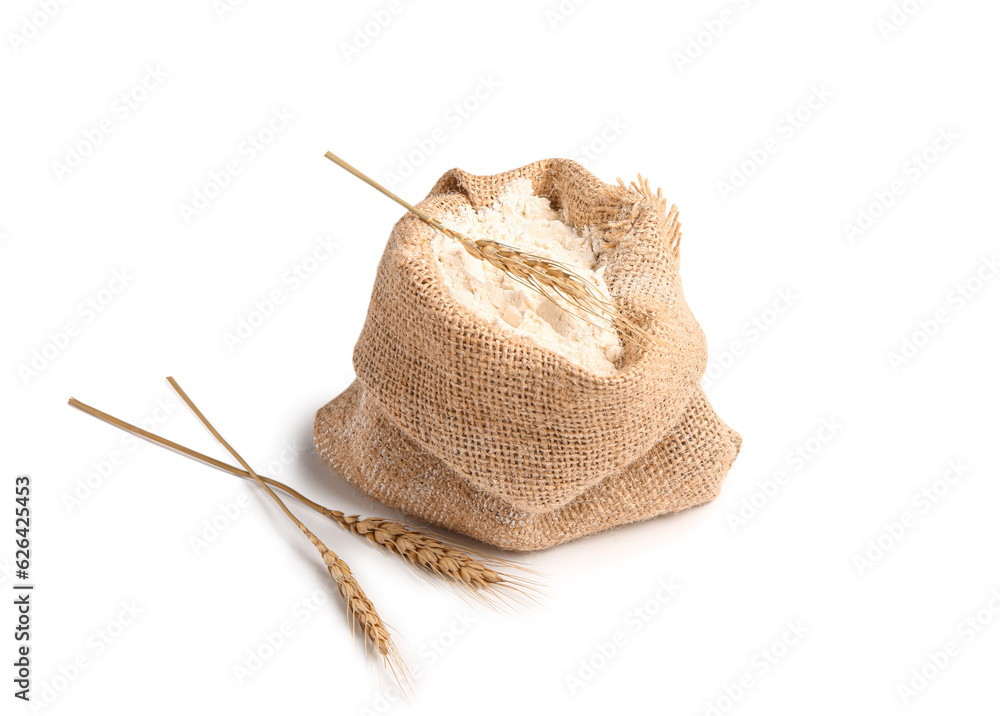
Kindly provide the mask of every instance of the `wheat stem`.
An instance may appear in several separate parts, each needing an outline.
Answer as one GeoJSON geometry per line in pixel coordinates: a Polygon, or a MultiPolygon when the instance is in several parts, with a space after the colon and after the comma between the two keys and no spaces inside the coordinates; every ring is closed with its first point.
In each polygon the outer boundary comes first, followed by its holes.
{"type": "MultiPolygon", "coordinates": [[[[350,532],[363,537],[374,546],[405,559],[410,565],[469,590],[500,598],[495,589],[502,586],[523,594],[536,591],[534,582],[524,577],[505,574],[503,569],[514,569],[526,572],[530,571],[521,565],[462,548],[437,535],[414,529],[399,522],[373,517],[364,518],[324,507],[287,485],[265,476],[257,475],[260,480],[282,491],[303,504],[331,519],[350,532]]],[[[240,469],[110,415],[71,397],[70,405],[120,429],[239,477],[254,479],[250,472],[240,469]]]]}
{"type": "Polygon", "coordinates": [[[318,550],[329,573],[334,580],[342,597],[347,603],[350,614],[361,627],[374,650],[385,662],[401,685],[406,681],[407,672],[399,657],[387,628],[381,619],[373,604],[354,577],[347,564],[342,560],[309,530],[288,508],[271,488],[221,435],[180,386],[174,378],[167,377],[169,384],[222,446],[242,465],[245,470],[278,505],[286,515],[303,533],[318,550]]]}
{"type": "MultiPolygon", "coordinates": [[[[238,476],[253,479],[249,472],[232,466],[228,464],[122,420],[73,398],[68,401],[71,406],[76,408],[125,431],[139,436],[157,444],[238,476]]],[[[318,511],[322,511],[323,507],[310,500],[292,488],[276,480],[263,476],[258,476],[262,481],[279,489],[288,494],[298,501],[318,511]]]]}
{"type": "Polygon", "coordinates": [[[279,506],[288,518],[302,530],[307,530],[303,524],[288,508],[284,503],[274,492],[269,485],[262,480],[232,446],[225,440],[197,407],[173,377],[168,376],[167,381],[220,444],[242,465],[244,469],[279,506]]]}

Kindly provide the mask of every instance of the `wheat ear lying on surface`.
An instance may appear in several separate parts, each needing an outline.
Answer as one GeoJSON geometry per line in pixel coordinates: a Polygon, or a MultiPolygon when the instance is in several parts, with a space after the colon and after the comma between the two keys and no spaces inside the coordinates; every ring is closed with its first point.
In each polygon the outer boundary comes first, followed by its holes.
{"type": "MultiPolygon", "coordinates": [[[[392,520],[377,518],[363,518],[327,508],[311,500],[289,486],[267,477],[256,475],[261,481],[284,492],[301,503],[333,520],[354,534],[365,537],[370,543],[387,552],[403,557],[411,565],[436,577],[441,578],[488,600],[491,595],[501,599],[500,588],[528,596],[536,589],[532,580],[502,572],[511,569],[529,571],[520,565],[461,548],[440,537],[392,520]]],[[[125,431],[239,477],[255,479],[248,471],[240,469],[121,420],[71,397],[70,405],[125,431]]]]}
{"type": "Polygon", "coordinates": [[[318,550],[341,595],[347,604],[349,613],[360,626],[374,651],[390,669],[399,683],[407,679],[407,672],[396,650],[386,626],[346,564],[309,530],[287,507],[273,491],[212,425],[172,377],[167,377],[169,384],[216,439],[243,467],[246,471],[279,506],[285,514],[303,533],[318,550]]]}
{"type": "Polygon", "coordinates": [[[417,530],[393,520],[377,518],[363,518],[320,507],[320,511],[350,531],[365,537],[373,544],[408,561],[412,566],[467,590],[472,594],[491,604],[491,597],[504,602],[504,595],[499,589],[534,600],[533,593],[538,593],[536,582],[521,576],[513,576],[500,571],[504,569],[531,571],[518,564],[466,550],[437,535],[417,530]]]}
{"type": "Polygon", "coordinates": [[[544,296],[556,304],[570,305],[617,330],[627,340],[641,346],[643,342],[664,344],[665,340],[639,325],[625,315],[610,301],[604,298],[592,283],[583,278],[566,264],[522,251],[513,246],[486,239],[475,240],[467,235],[444,226],[437,220],[407,202],[333,153],[328,151],[325,157],[393,200],[434,228],[461,244],[470,255],[495,267],[515,281],[544,296]]]}

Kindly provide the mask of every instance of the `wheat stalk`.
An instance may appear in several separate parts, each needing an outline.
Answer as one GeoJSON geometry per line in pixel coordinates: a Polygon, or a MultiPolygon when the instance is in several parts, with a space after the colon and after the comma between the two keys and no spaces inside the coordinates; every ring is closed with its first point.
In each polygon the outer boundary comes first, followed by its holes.
{"type": "MultiPolygon", "coordinates": [[[[526,572],[531,571],[520,565],[462,548],[437,535],[418,530],[397,521],[374,517],[364,518],[324,507],[289,486],[268,477],[256,475],[261,481],[284,492],[304,505],[329,518],[352,533],[364,537],[373,545],[389,553],[402,557],[412,566],[431,575],[451,582],[477,596],[503,598],[497,590],[503,588],[528,597],[537,590],[534,582],[528,578],[506,574],[502,570],[515,569],[526,572]]],[[[255,479],[252,474],[121,420],[71,397],[70,405],[125,431],[239,477],[255,479]]]]}
{"type": "Polygon", "coordinates": [[[400,658],[385,624],[346,564],[307,528],[288,508],[270,487],[220,434],[172,377],[167,377],[169,384],[216,439],[258,484],[278,505],[284,513],[303,533],[317,549],[347,606],[353,622],[360,624],[367,640],[401,685],[408,679],[408,673],[400,658]]]}
{"type": "Polygon", "coordinates": [[[639,325],[627,316],[614,304],[600,293],[593,284],[582,277],[571,267],[563,263],[522,251],[516,247],[486,239],[473,239],[467,235],[444,226],[437,220],[404,200],[333,153],[328,151],[325,157],[401,205],[434,228],[461,244],[470,255],[495,267],[515,281],[540,294],[557,305],[569,305],[598,320],[608,324],[611,330],[616,330],[625,338],[640,346],[644,341],[656,344],[666,344],[665,340],[639,325]]]}

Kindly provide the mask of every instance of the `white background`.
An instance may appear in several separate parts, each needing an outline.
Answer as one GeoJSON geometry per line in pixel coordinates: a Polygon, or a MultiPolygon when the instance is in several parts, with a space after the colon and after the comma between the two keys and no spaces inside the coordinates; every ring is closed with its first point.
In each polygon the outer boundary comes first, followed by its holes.
{"type": "Polygon", "coordinates": [[[610,713],[640,707],[651,713],[996,713],[1000,636],[997,501],[997,275],[985,262],[997,252],[998,55],[995,2],[879,2],[622,2],[546,3],[402,2],[384,28],[367,24],[389,4],[248,1],[222,14],[211,0],[166,4],[103,1],[60,5],[12,0],[3,7],[0,284],[3,288],[2,614],[3,710],[29,711],[12,698],[13,476],[33,476],[34,690],[48,713],[365,713],[542,712],[610,713]],[[707,335],[715,379],[704,381],[717,412],[744,436],[743,450],[715,503],[525,557],[549,576],[545,604],[513,617],[467,606],[336,527],[298,510],[347,561],[395,632],[408,665],[421,671],[409,706],[369,667],[338,602],[330,598],[302,620],[302,603],[331,585],[312,548],[252,486],[152,446],[124,444],[121,433],[65,405],[71,395],[133,422],[156,416],[156,431],[221,458],[226,455],[176,400],[157,413],[172,373],[252,465],[345,512],[392,516],[331,473],[311,449],[312,414],[352,380],[351,357],[381,250],[401,210],[321,157],[330,148],[382,180],[414,163],[396,190],[415,201],[451,166],[487,175],[551,156],[574,156],[606,182],[643,173],[679,206],[684,227],[682,270],[687,298],[707,335]],[[232,160],[241,171],[189,222],[181,211],[232,160]],[[276,288],[286,299],[240,345],[225,342],[276,288]],[[295,116],[252,159],[244,143],[277,112],[295,116]],[[764,655],[796,620],[808,630],[764,671],[764,655]],[[192,543],[234,503],[237,516],[198,552],[192,543]],[[92,314],[85,305],[111,283],[124,270],[128,284],[92,314]],[[235,673],[252,650],[270,655],[242,684],[235,673]],[[285,622],[294,633],[271,654],[264,638],[285,622]],[[661,579],[681,585],[668,604],[656,602],[661,579]],[[600,647],[619,631],[625,643],[603,662],[600,647]],[[844,227],[869,210],[875,218],[860,235],[844,227]],[[125,627],[115,625],[124,602],[142,611],[125,627]],[[124,458],[105,478],[94,474],[117,450],[124,458]],[[72,320],[80,329],[63,348],[53,344],[72,320]],[[296,286],[286,273],[304,265],[316,270],[296,286]],[[943,669],[928,660],[956,642],[943,669]],[[816,88],[828,98],[800,109],[816,88]],[[918,690],[913,669],[932,675],[918,690]]]}

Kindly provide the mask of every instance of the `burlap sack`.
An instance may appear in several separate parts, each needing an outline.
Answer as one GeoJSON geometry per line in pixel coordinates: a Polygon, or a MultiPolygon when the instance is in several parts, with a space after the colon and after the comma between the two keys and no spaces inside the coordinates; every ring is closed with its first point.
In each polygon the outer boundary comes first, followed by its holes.
{"type": "Polygon", "coordinates": [[[418,208],[438,218],[464,203],[477,209],[493,205],[499,188],[515,177],[529,177],[537,195],[547,197],[571,225],[596,229],[601,237],[611,299],[634,320],[665,339],[664,344],[639,349],[628,342],[623,370],[610,377],[597,377],[528,339],[486,322],[447,294],[430,245],[435,230],[409,213],[396,224],[379,266],[366,321],[354,352],[355,383],[317,413],[313,437],[318,451],[334,469],[375,499],[425,521],[510,550],[536,550],[619,525],[712,501],[738,452],[741,437],[718,419],[699,385],[706,361],[705,337],[685,302],[678,273],[679,224],[676,211],[646,187],[606,186],[574,161],[552,158],[496,176],[474,176],[458,169],[446,173],[418,208]]]}

